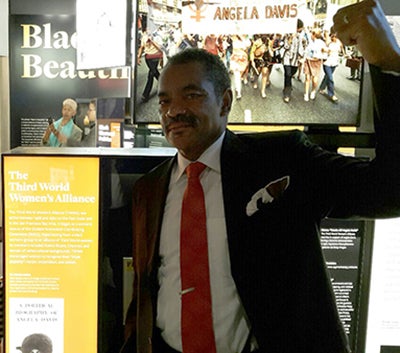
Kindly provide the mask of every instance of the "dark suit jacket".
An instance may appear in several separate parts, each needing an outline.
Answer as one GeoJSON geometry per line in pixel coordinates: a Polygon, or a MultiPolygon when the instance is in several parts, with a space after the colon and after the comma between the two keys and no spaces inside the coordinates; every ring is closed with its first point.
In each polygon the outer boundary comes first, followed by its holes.
{"type": "MultiPolygon", "coordinates": [[[[375,87],[379,87],[384,79],[385,95],[377,94],[378,103],[383,107],[378,113],[376,160],[369,162],[341,156],[326,151],[311,143],[302,132],[267,133],[236,135],[228,131],[224,140],[221,153],[221,169],[224,203],[232,273],[240,296],[262,352],[285,353],[339,353],[348,351],[348,345],[338,315],[319,240],[319,221],[326,216],[339,217],[379,217],[398,216],[400,212],[400,149],[398,108],[390,108],[388,98],[400,89],[399,78],[382,74],[375,70],[374,75],[375,87]],[[259,205],[259,210],[251,216],[246,215],[246,206],[255,192],[269,183],[284,176],[290,176],[290,183],[287,189],[271,203],[259,205]]],[[[158,254],[159,236],[171,169],[175,158],[162,164],[135,184],[133,202],[133,252],[135,272],[134,292],[126,327],[127,344],[125,352],[135,352],[135,347],[128,348],[130,344],[136,345],[138,352],[151,352],[151,340],[156,311],[156,302],[158,285],[156,276],[160,261],[158,254]]]]}

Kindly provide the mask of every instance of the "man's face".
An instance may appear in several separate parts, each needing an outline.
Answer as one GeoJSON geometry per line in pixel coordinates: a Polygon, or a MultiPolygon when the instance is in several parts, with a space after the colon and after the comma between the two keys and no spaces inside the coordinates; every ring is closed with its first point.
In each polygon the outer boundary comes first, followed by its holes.
{"type": "Polygon", "coordinates": [[[186,64],[167,66],[160,76],[158,93],[159,99],[159,108],[161,124],[165,135],[168,141],[180,151],[182,155],[190,160],[196,160],[220,135],[226,129],[227,118],[232,102],[232,94],[230,90],[226,91],[222,98],[217,98],[215,94],[213,84],[205,78],[201,64],[193,62],[186,64]]]}

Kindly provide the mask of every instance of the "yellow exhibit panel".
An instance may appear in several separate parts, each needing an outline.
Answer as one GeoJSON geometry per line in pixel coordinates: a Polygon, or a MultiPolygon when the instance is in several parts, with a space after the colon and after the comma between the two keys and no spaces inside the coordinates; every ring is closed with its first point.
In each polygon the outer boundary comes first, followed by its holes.
{"type": "Polygon", "coordinates": [[[5,271],[6,353],[12,353],[20,351],[69,353],[74,352],[97,352],[98,291],[99,209],[99,157],[35,156],[4,156],[3,167],[5,271]]]}

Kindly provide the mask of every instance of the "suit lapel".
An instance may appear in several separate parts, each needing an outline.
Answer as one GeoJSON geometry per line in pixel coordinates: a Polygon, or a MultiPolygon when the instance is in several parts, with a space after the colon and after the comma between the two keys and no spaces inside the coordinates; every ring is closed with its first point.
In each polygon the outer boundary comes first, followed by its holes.
{"type": "Polygon", "coordinates": [[[137,270],[140,275],[143,275],[142,284],[138,284],[139,294],[140,319],[137,323],[137,352],[143,353],[147,353],[151,351],[151,340],[156,311],[156,304],[157,286],[148,286],[149,283],[157,283],[157,270],[160,263],[160,259],[158,251],[160,238],[160,232],[163,213],[171,173],[171,169],[175,159],[168,160],[155,170],[149,174],[140,190],[142,194],[141,202],[137,207],[140,214],[136,215],[137,226],[139,230],[136,233],[137,238],[146,234],[146,239],[137,239],[135,244],[140,244],[136,259],[137,270]]]}
{"type": "Polygon", "coordinates": [[[147,189],[151,193],[151,197],[146,198],[149,202],[147,210],[149,215],[148,230],[149,237],[148,242],[150,253],[152,256],[150,260],[151,264],[155,258],[156,262],[156,267],[159,265],[158,260],[158,250],[161,227],[165,203],[167,195],[171,172],[172,167],[175,161],[174,157],[161,166],[153,176],[152,182],[147,189]]]}

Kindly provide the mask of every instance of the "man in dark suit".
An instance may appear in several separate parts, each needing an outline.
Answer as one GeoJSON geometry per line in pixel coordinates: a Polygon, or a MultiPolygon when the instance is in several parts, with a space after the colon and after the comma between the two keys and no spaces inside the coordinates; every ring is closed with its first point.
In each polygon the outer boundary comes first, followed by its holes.
{"type": "Polygon", "coordinates": [[[162,127],[169,142],[177,148],[178,154],[152,171],[136,183],[133,198],[133,254],[135,273],[133,299],[127,314],[125,352],[182,352],[181,317],[181,298],[189,292],[181,287],[179,234],[182,196],[187,183],[186,166],[197,160],[207,165],[200,177],[205,196],[213,324],[217,352],[330,353],[349,352],[347,340],[339,319],[319,240],[319,223],[325,217],[392,217],[400,215],[400,170],[399,109],[395,103],[400,84],[400,51],[379,4],[374,0],[366,1],[340,10],[335,17],[334,29],[345,44],[357,44],[370,64],[376,104],[376,159],[368,162],[328,152],[313,144],[300,132],[266,133],[237,135],[226,129],[232,98],[229,76],[219,58],[197,49],[184,51],[169,60],[160,77],[158,93],[162,127]]]}

